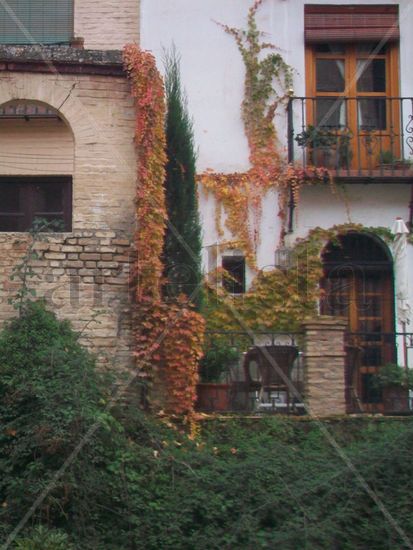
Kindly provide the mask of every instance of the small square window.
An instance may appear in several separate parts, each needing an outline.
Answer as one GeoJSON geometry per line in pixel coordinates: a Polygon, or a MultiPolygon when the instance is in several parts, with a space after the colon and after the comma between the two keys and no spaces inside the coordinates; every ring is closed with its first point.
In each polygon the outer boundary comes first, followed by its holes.
{"type": "Polygon", "coordinates": [[[241,294],[245,293],[245,258],[242,256],[222,256],[222,267],[227,273],[223,278],[223,285],[224,289],[233,294],[241,294]]]}
{"type": "Polygon", "coordinates": [[[29,177],[0,176],[0,232],[19,232],[28,231],[33,225],[36,220],[44,220],[47,227],[50,223],[50,231],[71,231],[72,221],[72,178],[68,176],[49,176],[29,177]]]}

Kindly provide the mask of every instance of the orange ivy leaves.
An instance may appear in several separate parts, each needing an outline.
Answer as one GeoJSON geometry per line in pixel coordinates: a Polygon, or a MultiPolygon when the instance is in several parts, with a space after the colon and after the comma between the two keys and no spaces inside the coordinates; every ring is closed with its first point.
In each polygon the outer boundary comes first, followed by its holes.
{"type": "Polygon", "coordinates": [[[132,94],[136,99],[136,107],[137,113],[135,135],[135,142],[138,159],[138,186],[136,199],[138,227],[136,234],[136,246],[138,257],[136,264],[137,296],[138,300],[150,296],[154,299],[160,299],[160,284],[162,273],[162,265],[161,258],[166,221],[167,217],[163,185],[165,174],[166,155],[165,150],[166,141],[164,127],[165,111],[164,88],[162,78],[156,67],[155,60],[152,54],[141,50],[135,45],[127,45],[124,50],[124,63],[132,84],[132,94]]]}
{"type": "Polygon", "coordinates": [[[192,414],[196,395],[196,385],[198,381],[198,362],[203,352],[204,319],[184,303],[183,298],[173,303],[160,302],[143,302],[139,303],[137,344],[135,353],[142,370],[142,375],[151,387],[151,405],[157,408],[163,408],[167,413],[176,414],[192,414]]]}
{"type": "Polygon", "coordinates": [[[138,184],[136,202],[136,211],[138,226],[135,237],[137,253],[137,259],[134,272],[137,307],[136,318],[136,346],[135,353],[140,369],[141,377],[146,378],[156,405],[163,406],[171,414],[192,413],[198,376],[198,361],[202,354],[204,326],[203,318],[181,299],[171,303],[162,302],[161,289],[163,268],[162,255],[167,214],[165,203],[164,187],[166,156],[164,85],[152,54],[141,50],[135,45],[127,45],[124,50],[124,63],[132,85],[132,94],[136,100],[136,115],[135,142],[138,160],[138,184]]]}
{"type": "MultiPolygon", "coordinates": [[[[264,56],[263,51],[274,50],[276,46],[260,41],[261,35],[255,20],[256,12],[263,0],[256,0],[249,10],[247,30],[242,30],[223,25],[223,30],[234,37],[245,66],[244,97],[242,104],[242,117],[250,151],[249,159],[251,167],[246,173],[237,173],[225,174],[208,171],[199,176],[199,180],[207,191],[213,192],[217,200],[216,227],[219,238],[223,236],[221,221],[222,206],[226,214],[225,225],[244,251],[250,264],[254,266],[256,249],[260,239],[260,223],[263,198],[271,187],[278,192],[278,201],[279,213],[284,225],[286,208],[291,198],[297,205],[300,186],[304,183],[313,183],[325,180],[327,170],[314,168],[311,173],[289,163],[281,156],[274,119],[275,113],[280,105],[285,105],[292,93],[293,71],[278,52],[272,51],[264,56]]],[[[285,235],[283,227],[281,238],[285,235]]]]}

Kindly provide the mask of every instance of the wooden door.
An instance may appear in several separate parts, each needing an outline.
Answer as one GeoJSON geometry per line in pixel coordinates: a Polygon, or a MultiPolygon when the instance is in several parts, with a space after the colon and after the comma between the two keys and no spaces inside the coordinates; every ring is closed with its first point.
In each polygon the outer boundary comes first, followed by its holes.
{"type": "MultiPolygon", "coordinates": [[[[326,261],[325,276],[322,281],[323,295],[321,302],[321,314],[347,317],[349,324],[349,332],[348,341],[349,359],[347,376],[348,398],[352,400],[355,408],[363,412],[381,412],[383,408],[383,398],[374,380],[381,366],[394,361],[395,350],[393,332],[393,287],[391,263],[381,255],[375,260],[371,257],[375,247],[371,246],[370,257],[362,259],[363,251],[368,243],[363,235],[364,245],[357,250],[345,250],[346,244],[344,242],[341,262],[336,251],[333,263],[326,261]]],[[[354,246],[356,237],[354,235],[347,245],[354,246]]],[[[328,251],[324,257],[328,260],[328,251]]]]}

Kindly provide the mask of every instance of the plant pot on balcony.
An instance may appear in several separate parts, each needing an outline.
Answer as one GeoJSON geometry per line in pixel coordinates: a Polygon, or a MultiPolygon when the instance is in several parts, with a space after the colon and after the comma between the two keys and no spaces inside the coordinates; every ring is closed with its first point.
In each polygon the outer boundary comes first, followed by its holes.
{"type": "Polygon", "coordinates": [[[334,148],[326,146],[327,147],[319,147],[315,148],[310,151],[310,159],[312,164],[317,167],[323,167],[328,169],[332,169],[336,168],[336,152],[334,148]]]}
{"type": "Polygon", "coordinates": [[[226,412],[230,410],[230,384],[222,383],[214,383],[199,383],[197,386],[197,400],[195,406],[196,410],[202,412],[226,412]]]}

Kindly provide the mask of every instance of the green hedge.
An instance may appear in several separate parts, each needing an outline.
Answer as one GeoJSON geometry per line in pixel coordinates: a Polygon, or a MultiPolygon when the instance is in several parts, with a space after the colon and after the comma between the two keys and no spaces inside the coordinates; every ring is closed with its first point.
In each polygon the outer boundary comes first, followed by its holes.
{"type": "Polygon", "coordinates": [[[203,420],[198,438],[190,439],[185,428],[145,416],[133,407],[118,410],[115,417],[105,408],[107,383],[96,373],[93,358],[80,347],[76,336],[67,323],[61,323],[41,305],[36,304],[0,335],[0,539],[4,542],[44,488],[52,487],[10,547],[31,550],[41,547],[57,550],[70,544],[77,549],[127,550],[255,548],[355,550],[411,548],[409,541],[413,536],[411,497],[413,490],[413,425],[411,419],[344,419],[325,423],[269,417],[203,420]],[[53,477],[72,455],[75,450],[76,457],[52,486],[53,477]],[[87,443],[79,450],[78,444],[86,439],[87,443]]]}

